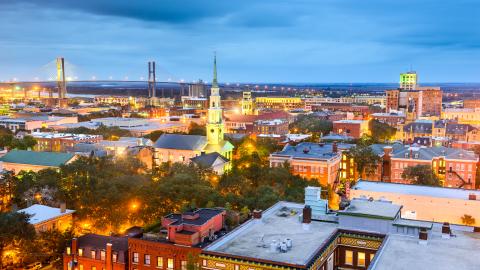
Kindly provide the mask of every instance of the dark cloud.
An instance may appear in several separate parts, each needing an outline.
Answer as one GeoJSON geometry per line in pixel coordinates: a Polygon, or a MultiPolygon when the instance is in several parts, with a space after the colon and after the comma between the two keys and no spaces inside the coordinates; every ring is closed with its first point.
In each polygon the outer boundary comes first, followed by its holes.
{"type": "Polygon", "coordinates": [[[145,62],[153,58],[179,78],[190,80],[210,77],[210,59],[213,49],[219,52],[222,79],[233,81],[276,81],[395,81],[399,72],[411,64],[431,74],[421,77],[444,80],[446,71],[457,70],[453,75],[458,80],[475,80],[476,61],[480,56],[480,2],[473,0],[405,0],[399,1],[379,0],[157,0],[0,0],[0,62],[9,64],[0,66],[0,80],[25,72],[29,77],[36,72],[27,72],[25,67],[40,66],[59,55],[63,55],[86,70],[85,74],[120,77],[127,76],[137,78],[144,75],[145,62]]]}

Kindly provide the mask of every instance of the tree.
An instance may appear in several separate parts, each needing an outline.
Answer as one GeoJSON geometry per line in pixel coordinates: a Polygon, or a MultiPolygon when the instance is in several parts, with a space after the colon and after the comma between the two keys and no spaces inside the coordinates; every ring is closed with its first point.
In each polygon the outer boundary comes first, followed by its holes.
{"type": "Polygon", "coordinates": [[[187,262],[186,269],[189,270],[198,270],[200,268],[198,263],[199,261],[198,255],[195,255],[191,252],[187,254],[187,262]]]}
{"type": "Polygon", "coordinates": [[[205,135],[206,133],[206,127],[204,125],[200,125],[194,122],[191,122],[189,128],[188,135],[205,135]]]}
{"type": "Polygon", "coordinates": [[[23,139],[13,138],[13,140],[11,142],[10,148],[13,149],[25,150],[32,149],[37,143],[36,139],[31,136],[26,135],[23,139]]]}
{"type": "Polygon", "coordinates": [[[317,137],[321,134],[326,134],[330,133],[333,129],[333,125],[331,121],[317,119],[319,118],[314,115],[299,115],[293,123],[289,125],[289,128],[292,133],[298,133],[311,134],[317,137]]]}
{"type": "Polygon", "coordinates": [[[369,123],[369,127],[372,135],[371,135],[375,142],[383,142],[391,140],[395,135],[396,133],[396,129],[387,124],[380,122],[377,120],[371,120],[369,123]]]}
{"type": "Polygon", "coordinates": [[[160,136],[164,134],[164,131],[158,130],[152,132],[151,133],[144,136],[144,138],[150,139],[150,140],[154,142],[157,141],[160,136]]]}
{"type": "Polygon", "coordinates": [[[470,215],[465,214],[461,217],[462,223],[463,224],[467,226],[471,226],[475,224],[476,222],[475,218],[470,215]]]}
{"type": "Polygon", "coordinates": [[[5,171],[1,173],[0,178],[0,200],[4,202],[0,205],[0,212],[4,212],[4,211],[8,210],[11,204],[11,201],[14,196],[17,182],[17,180],[13,171],[5,171]]]}
{"type": "Polygon", "coordinates": [[[62,268],[62,258],[64,250],[68,243],[74,236],[73,231],[69,230],[63,232],[56,230],[49,230],[38,233],[35,242],[35,247],[37,247],[39,254],[42,254],[41,260],[47,260],[55,262],[55,266],[58,270],[62,268]]]}
{"type": "Polygon", "coordinates": [[[372,148],[366,145],[360,144],[356,146],[349,149],[346,154],[348,158],[352,158],[354,160],[355,166],[359,176],[364,179],[371,175],[375,173],[378,167],[380,161],[380,157],[372,150],[372,148]]]}
{"type": "Polygon", "coordinates": [[[402,178],[408,180],[410,180],[413,184],[429,186],[441,186],[441,184],[440,180],[436,174],[433,171],[430,165],[415,165],[417,166],[412,166],[405,168],[402,174],[402,178]]]}
{"type": "Polygon", "coordinates": [[[32,240],[35,236],[35,230],[33,226],[29,222],[29,216],[23,213],[14,212],[16,213],[0,213],[0,269],[3,269],[3,260],[5,253],[6,248],[14,249],[17,248],[23,250],[21,247],[26,243],[24,242],[32,240]]]}

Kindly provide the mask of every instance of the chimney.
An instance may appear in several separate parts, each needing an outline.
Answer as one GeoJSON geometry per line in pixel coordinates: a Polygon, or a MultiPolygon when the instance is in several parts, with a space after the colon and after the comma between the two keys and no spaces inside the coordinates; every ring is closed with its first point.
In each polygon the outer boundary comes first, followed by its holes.
{"type": "Polygon", "coordinates": [[[471,200],[476,200],[476,194],[474,193],[470,193],[468,199],[471,200]]]}
{"type": "Polygon", "coordinates": [[[303,209],[302,222],[302,226],[304,230],[309,230],[311,221],[312,210],[311,210],[310,206],[306,205],[303,209]]]}
{"type": "Polygon", "coordinates": [[[442,238],[445,239],[449,239],[451,234],[450,224],[448,222],[444,222],[442,226],[442,238]]]}
{"type": "Polygon", "coordinates": [[[337,153],[338,151],[338,147],[336,142],[333,142],[332,147],[332,151],[333,153],[337,153]]]}
{"type": "Polygon", "coordinates": [[[106,246],[106,259],[105,257],[106,263],[106,270],[113,270],[113,260],[112,245],[111,243],[107,243],[106,246]]]}
{"type": "Polygon", "coordinates": [[[60,213],[66,213],[66,203],[61,203],[60,206],[60,213]]]}
{"type": "Polygon", "coordinates": [[[72,255],[76,255],[77,253],[77,238],[73,238],[72,240],[71,247],[71,253],[72,255]]]}
{"type": "Polygon", "coordinates": [[[392,151],[392,147],[390,146],[386,146],[383,148],[384,152],[384,159],[388,159],[389,161],[392,151]]]}
{"type": "Polygon", "coordinates": [[[423,228],[419,230],[419,244],[427,245],[425,244],[427,244],[428,234],[426,229],[424,228],[423,228]]]}
{"type": "Polygon", "coordinates": [[[302,223],[306,223],[307,224],[311,223],[311,221],[312,211],[310,206],[306,205],[303,209],[303,216],[302,223]]]}
{"type": "Polygon", "coordinates": [[[253,218],[256,219],[261,219],[262,217],[262,210],[256,209],[254,210],[253,211],[253,218]]]}

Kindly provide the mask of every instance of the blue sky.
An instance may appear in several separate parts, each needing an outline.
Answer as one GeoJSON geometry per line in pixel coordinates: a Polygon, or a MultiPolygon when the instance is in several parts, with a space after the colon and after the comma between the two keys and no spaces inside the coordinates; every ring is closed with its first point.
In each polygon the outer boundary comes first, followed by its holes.
{"type": "Polygon", "coordinates": [[[480,82],[480,0],[406,0],[402,1],[382,0],[227,0],[75,0],[0,0],[0,80],[31,80],[36,77],[46,79],[53,74],[53,59],[63,55],[70,64],[69,74],[84,79],[92,78],[137,79],[147,76],[147,61],[156,60],[158,78],[163,81],[168,79],[192,81],[201,78],[210,82],[213,50],[218,52],[219,80],[223,82],[397,82],[399,73],[413,67],[419,74],[420,82],[480,82]]]}

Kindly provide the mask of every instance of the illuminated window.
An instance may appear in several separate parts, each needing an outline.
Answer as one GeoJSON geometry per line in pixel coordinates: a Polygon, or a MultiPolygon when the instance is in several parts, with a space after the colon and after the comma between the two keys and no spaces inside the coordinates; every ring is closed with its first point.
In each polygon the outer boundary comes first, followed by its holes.
{"type": "Polygon", "coordinates": [[[374,253],[372,253],[368,256],[370,257],[370,262],[372,262],[374,257],[374,253]]]}
{"type": "Polygon", "coordinates": [[[170,269],[174,269],[174,259],[172,258],[168,258],[167,263],[167,268],[170,269]]]}
{"type": "Polygon", "coordinates": [[[116,254],[118,253],[113,253],[112,256],[112,260],[113,262],[117,262],[118,255],[116,254]]]}
{"type": "Polygon", "coordinates": [[[91,269],[92,270],[96,270],[96,266],[92,266],[91,269]]]}
{"type": "Polygon", "coordinates": [[[365,253],[362,252],[358,252],[357,262],[357,266],[365,266],[365,253]]]}
{"type": "Polygon", "coordinates": [[[79,265],[79,270],[84,270],[84,268],[82,264],[79,265]]]}
{"type": "Polygon", "coordinates": [[[139,255],[136,251],[135,253],[134,251],[132,261],[134,263],[138,263],[139,261],[139,255]]]}
{"type": "Polygon", "coordinates": [[[78,254],[79,256],[83,256],[83,249],[78,249],[78,254]]]}
{"type": "Polygon", "coordinates": [[[353,265],[353,251],[347,250],[345,252],[345,264],[348,265],[353,265]]]}
{"type": "Polygon", "coordinates": [[[144,264],[146,265],[150,265],[150,255],[149,254],[145,254],[144,257],[144,264]]]}
{"type": "Polygon", "coordinates": [[[96,258],[96,252],[97,251],[93,250],[91,252],[91,258],[94,259],[96,258]]]}
{"type": "Polygon", "coordinates": [[[101,260],[105,260],[105,252],[103,249],[100,253],[101,260]]]}
{"type": "Polygon", "coordinates": [[[66,251],[67,255],[71,255],[71,248],[69,247],[67,247],[66,251]]]}
{"type": "Polygon", "coordinates": [[[157,257],[157,268],[163,268],[163,257],[157,257]]]}
{"type": "Polygon", "coordinates": [[[181,270],[187,270],[187,261],[182,260],[181,263],[181,270]]]}

